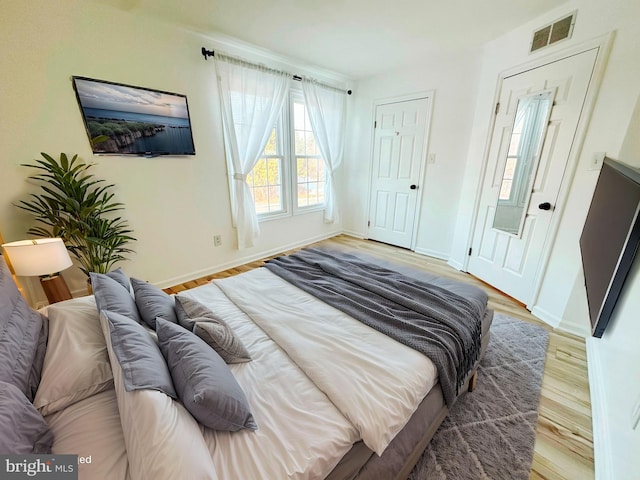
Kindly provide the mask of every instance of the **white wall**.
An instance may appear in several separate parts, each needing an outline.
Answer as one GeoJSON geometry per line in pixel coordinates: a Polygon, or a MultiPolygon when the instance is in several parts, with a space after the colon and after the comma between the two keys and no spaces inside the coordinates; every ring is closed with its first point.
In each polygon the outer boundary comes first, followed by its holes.
{"type": "MultiPolygon", "coordinates": [[[[637,254],[614,312],[602,338],[587,338],[587,348],[593,405],[594,431],[599,455],[596,464],[596,470],[599,479],[625,480],[637,478],[640,465],[638,454],[640,450],[640,424],[635,430],[631,430],[631,412],[640,402],[640,349],[638,348],[640,336],[640,254],[637,254]]],[[[619,155],[620,161],[640,167],[640,97],[638,97],[633,114],[629,122],[619,155]]]]}
{"type": "MultiPolygon", "coordinates": [[[[218,48],[278,67],[287,67],[286,62],[255,49],[234,48],[231,44],[103,5],[75,0],[41,2],[16,0],[3,0],[0,18],[0,143],[2,147],[0,183],[0,228],[6,241],[23,239],[32,222],[30,217],[12,205],[35,188],[24,181],[30,171],[18,165],[38,157],[41,150],[57,157],[60,152],[77,153],[86,161],[96,162],[95,174],[115,184],[117,199],[127,204],[125,214],[138,240],[134,245],[137,254],[121,266],[130,274],[163,286],[177,283],[341,231],[341,224],[325,225],[319,212],[263,223],[261,237],[254,248],[238,251],[231,219],[227,176],[213,61],[204,61],[200,53],[201,47],[218,48]],[[116,156],[92,156],[70,79],[73,74],[187,94],[197,156],[148,158],[116,156]],[[213,248],[213,234],[222,235],[222,247],[213,248]]],[[[84,279],[80,273],[69,270],[65,274],[72,290],[84,291],[84,279]]],[[[314,70],[314,77],[327,81],[314,70]]],[[[326,78],[340,78],[327,72],[326,78]]],[[[295,73],[308,73],[296,67],[295,73]]]]}
{"type": "Polygon", "coordinates": [[[640,256],[637,256],[613,316],[602,338],[587,338],[587,347],[590,383],[592,398],[594,436],[596,446],[596,480],[637,480],[640,469],[640,425],[633,431],[631,427],[631,413],[634,407],[640,403],[640,357],[638,346],[640,335],[640,256]]]}
{"type": "Polygon", "coordinates": [[[456,52],[426,53],[423,57],[417,58],[413,67],[360,81],[356,86],[355,104],[350,114],[351,138],[344,175],[349,180],[343,191],[350,208],[343,221],[345,230],[360,236],[366,236],[367,229],[372,139],[375,101],[434,91],[433,109],[428,140],[429,146],[427,154],[436,154],[435,163],[426,165],[425,177],[421,184],[422,201],[415,250],[419,252],[442,258],[449,258],[462,179],[464,173],[472,116],[475,104],[476,85],[475,78],[478,72],[478,52],[456,52]]]}
{"type": "MultiPolygon", "coordinates": [[[[637,145],[640,128],[640,112],[635,108],[640,94],[640,58],[639,52],[640,4],[637,0],[613,0],[606,2],[594,0],[574,0],[484,46],[481,73],[478,78],[478,97],[468,155],[468,161],[454,238],[451,264],[459,267],[464,264],[477,188],[494,100],[497,79],[501,72],[543,56],[551,51],[528,55],[527,51],[533,30],[577,9],[577,21],[572,39],[550,48],[557,50],[615,31],[615,37],[609,59],[569,193],[539,297],[533,312],[543,312],[547,320],[575,333],[588,335],[589,323],[578,241],[588,209],[598,173],[587,168],[594,152],[607,152],[608,156],[640,167],[640,150],[637,145]]],[[[640,326],[637,300],[640,295],[640,281],[636,262],[634,273],[627,283],[625,296],[619,302],[613,324],[603,339],[588,341],[592,397],[594,412],[597,478],[626,479],[637,478],[640,464],[637,454],[640,449],[640,433],[630,431],[630,405],[640,394],[640,383],[638,379],[640,326]]]]}

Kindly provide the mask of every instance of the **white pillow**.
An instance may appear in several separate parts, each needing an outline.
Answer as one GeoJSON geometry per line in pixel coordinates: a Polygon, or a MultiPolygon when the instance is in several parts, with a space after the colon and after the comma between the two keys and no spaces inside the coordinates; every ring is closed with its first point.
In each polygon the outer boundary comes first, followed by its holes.
{"type": "Polygon", "coordinates": [[[113,378],[105,342],[99,320],[96,304],[93,296],[87,296],[53,304],[47,310],[49,321],[49,337],[40,384],[33,403],[43,416],[51,414],[88,397],[113,387],[113,378]]]}

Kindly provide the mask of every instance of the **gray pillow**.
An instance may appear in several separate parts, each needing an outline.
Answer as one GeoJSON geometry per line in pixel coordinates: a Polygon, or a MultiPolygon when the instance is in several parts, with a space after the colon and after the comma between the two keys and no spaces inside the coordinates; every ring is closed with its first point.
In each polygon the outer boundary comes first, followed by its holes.
{"type": "Polygon", "coordinates": [[[96,302],[99,311],[105,310],[119,314],[132,319],[139,323],[143,322],[142,321],[134,299],[128,291],[119,283],[105,274],[91,272],[90,276],[92,287],[96,302]]]}
{"type": "Polygon", "coordinates": [[[46,317],[37,312],[30,307],[19,291],[5,262],[4,257],[0,256],[0,380],[15,385],[31,402],[34,398],[40,379],[47,341],[48,323],[46,317]]]}
{"type": "Polygon", "coordinates": [[[155,319],[159,316],[174,323],[178,322],[175,311],[175,303],[174,298],[155,286],[144,281],[135,278],[131,278],[131,283],[133,287],[136,306],[140,315],[147,325],[155,330],[155,319]]]}
{"type": "Polygon", "coordinates": [[[131,292],[131,286],[129,278],[120,267],[107,273],[106,275],[111,278],[117,281],[121,285],[129,292],[131,292]]]}
{"type": "Polygon", "coordinates": [[[251,358],[247,350],[235,333],[225,322],[204,305],[197,301],[187,297],[181,296],[175,296],[176,311],[180,325],[194,333],[202,339],[220,355],[224,359],[226,363],[238,363],[251,361],[251,358]]]}
{"type": "Polygon", "coordinates": [[[129,318],[114,312],[104,310],[100,313],[107,319],[112,347],[122,371],[123,383],[127,392],[143,389],[151,389],[160,391],[172,398],[178,398],[165,360],[157,345],[141,324],[137,323],[129,318]]]}
{"type": "Polygon", "coordinates": [[[216,430],[235,431],[243,429],[257,430],[257,426],[255,422],[244,393],[223,359],[208,347],[201,339],[179,326],[160,318],[156,318],[158,339],[161,350],[167,361],[179,396],[187,410],[203,425],[216,430]]]}
{"type": "Polygon", "coordinates": [[[0,424],[2,428],[0,435],[0,453],[5,454],[46,454],[51,452],[51,448],[54,438],[47,423],[25,396],[18,388],[11,384],[0,381],[0,424]]]}

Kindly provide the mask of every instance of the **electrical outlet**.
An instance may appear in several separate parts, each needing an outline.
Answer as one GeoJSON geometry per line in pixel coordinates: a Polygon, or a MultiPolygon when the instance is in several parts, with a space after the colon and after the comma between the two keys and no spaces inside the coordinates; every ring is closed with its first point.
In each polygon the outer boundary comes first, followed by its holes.
{"type": "Polygon", "coordinates": [[[214,241],[214,246],[217,247],[222,245],[222,242],[221,235],[214,235],[213,239],[214,241]]]}
{"type": "Polygon", "coordinates": [[[631,417],[631,421],[632,429],[635,430],[640,422],[640,397],[638,397],[634,406],[632,410],[631,417]]]}
{"type": "Polygon", "coordinates": [[[604,159],[606,155],[606,152],[595,152],[592,157],[589,168],[589,170],[599,170],[602,166],[604,159]]]}

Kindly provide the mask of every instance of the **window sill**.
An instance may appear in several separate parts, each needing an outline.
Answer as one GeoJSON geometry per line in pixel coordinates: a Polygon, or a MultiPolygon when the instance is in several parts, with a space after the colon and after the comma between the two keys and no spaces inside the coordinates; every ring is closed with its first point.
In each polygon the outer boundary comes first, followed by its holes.
{"type": "Polygon", "coordinates": [[[306,207],[298,208],[294,210],[293,215],[300,215],[314,212],[321,211],[325,209],[325,205],[323,204],[319,204],[321,205],[317,205],[306,207]]]}
{"type": "Polygon", "coordinates": [[[282,218],[286,218],[291,216],[291,212],[283,212],[279,213],[267,214],[258,215],[258,219],[259,223],[282,219],[282,218]]]}
{"type": "Polygon", "coordinates": [[[302,208],[297,209],[291,213],[292,212],[285,212],[279,213],[258,215],[258,219],[259,223],[282,219],[289,217],[302,215],[320,211],[323,211],[325,207],[323,204],[318,206],[314,206],[302,208]]]}

